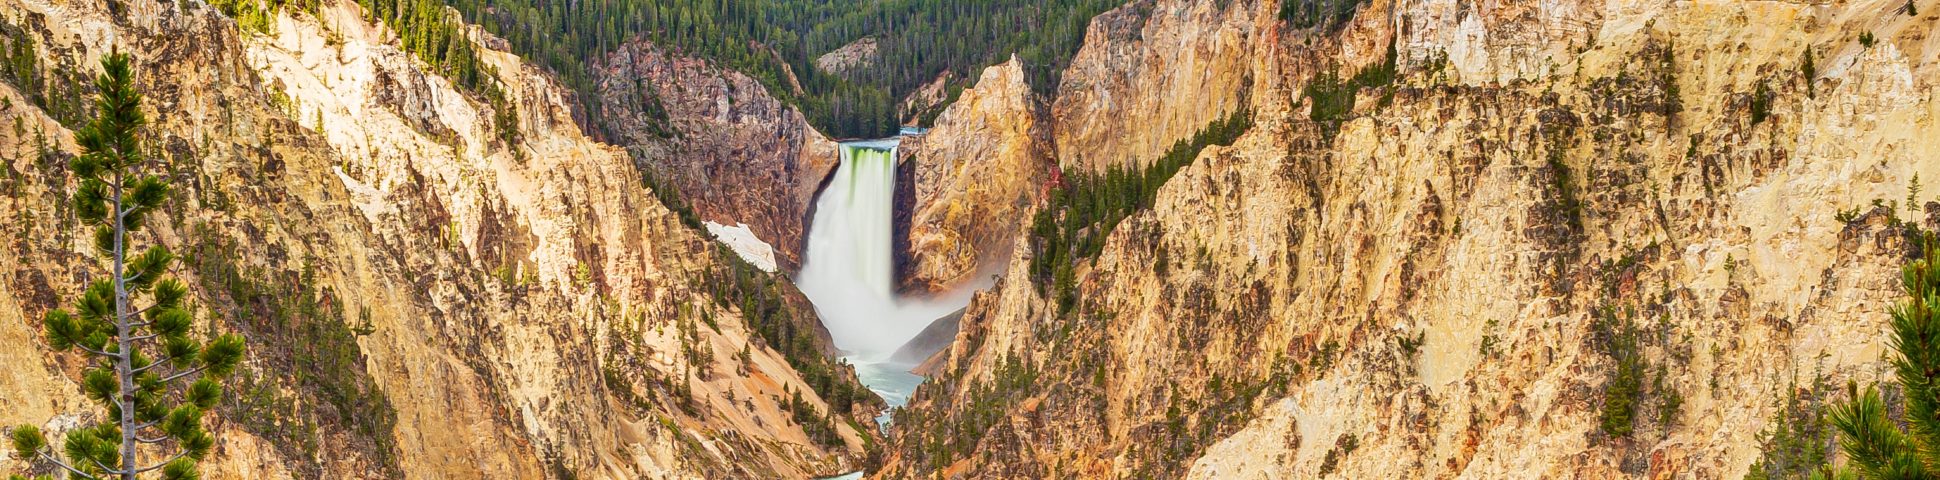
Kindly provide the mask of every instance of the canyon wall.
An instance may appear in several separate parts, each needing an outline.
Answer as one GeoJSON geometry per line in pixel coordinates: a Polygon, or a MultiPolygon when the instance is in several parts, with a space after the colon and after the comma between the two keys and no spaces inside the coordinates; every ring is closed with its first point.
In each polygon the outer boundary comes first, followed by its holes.
{"type": "Polygon", "coordinates": [[[932,130],[905,139],[899,151],[913,171],[907,200],[914,214],[908,226],[907,260],[898,263],[900,290],[918,293],[940,293],[975,284],[977,274],[988,274],[1006,258],[1031,206],[1041,202],[1050,166],[1044,123],[1037,121],[1041,113],[1026,82],[1021,62],[1013,58],[1009,62],[987,68],[972,89],[965,89],[957,101],[946,107],[932,130]]]}
{"type": "Polygon", "coordinates": [[[782,270],[792,272],[800,269],[815,193],[839,162],[836,145],[806,123],[800,112],[771,96],[760,81],[702,60],[671,53],[645,41],[634,41],[606,56],[596,79],[603,112],[596,128],[606,133],[607,140],[626,147],[643,167],[674,187],[702,219],[730,226],[746,223],[759,238],[773,246],[782,270]]]}
{"type": "MultiPolygon", "coordinates": [[[[930,376],[884,440],[864,426],[878,404],[844,367],[771,349],[763,332],[786,331],[829,352],[812,308],[780,277],[750,272],[648,189],[646,172],[679,191],[700,220],[748,225],[795,269],[815,191],[835,164],[835,147],[748,77],[637,42],[604,59],[602,134],[626,148],[595,143],[572,122],[567,94],[545,74],[498,49],[481,50],[511,101],[502,107],[450,83],[349,2],[275,14],[260,31],[196,2],[0,0],[0,41],[28,52],[30,76],[0,71],[0,213],[8,251],[0,265],[0,424],[36,424],[58,434],[94,419],[75,384],[83,359],[47,353],[37,319],[98,271],[63,200],[74,187],[66,170],[96,59],[114,47],[135,54],[152,123],[146,144],[178,188],[168,210],[144,237],[184,255],[176,274],[192,286],[199,321],[250,337],[252,352],[212,421],[221,436],[211,478],[798,478],[863,468],[881,447],[884,478],[1742,477],[1767,453],[1759,433],[1783,423],[1787,400],[1844,395],[1826,386],[1886,380],[1887,314],[1914,231],[1940,229],[1940,204],[1913,179],[1940,179],[1935,4],[1910,15],[1901,0],[1834,3],[1640,0],[1467,1],[1139,0],[1098,17],[1054,98],[1033,99],[1015,62],[992,67],[904,151],[905,290],[934,291],[974,282],[984,266],[1002,265],[997,283],[971,300],[952,344],[922,367],[930,376]],[[1060,173],[1146,165],[1199,129],[1242,108],[1254,123],[1235,143],[1206,148],[1075,268],[1068,304],[1029,267],[1039,243],[1018,233],[1060,173]],[[1345,7],[1341,18],[1296,27],[1287,11],[1345,7]],[[517,112],[511,136],[491,119],[505,107],[517,112]]],[[[0,469],[50,469],[0,452],[0,469]]]]}
{"type": "Polygon", "coordinates": [[[1160,189],[1155,204],[1112,229],[1101,253],[1076,268],[1075,304],[1065,309],[1049,296],[1050,279],[1032,278],[1033,241],[1019,240],[1002,281],[972,300],[955,343],[934,360],[910,408],[899,412],[884,478],[1152,477],[1157,478],[1475,478],[1741,477],[1765,454],[1759,432],[1777,425],[1782,403],[1799,396],[1844,396],[1815,386],[1886,380],[1887,308],[1899,300],[1898,267],[1916,249],[1910,231],[1940,228],[1933,190],[1915,193],[1913,178],[1940,178],[1933,30],[1940,5],[1907,16],[1898,0],[1824,5],[1792,2],[1572,1],[1526,3],[1377,0],[1359,3],[1343,23],[1296,29],[1281,19],[1279,1],[1158,0],[1100,16],[1054,105],[1059,165],[1092,168],[1147,158],[1239,103],[1252,108],[1255,125],[1232,146],[1211,146],[1160,189]],[[1162,41],[1244,31],[1245,45],[1215,50],[1162,41]],[[1088,62],[1102,51],[1120,59],[1173,58],[1198,68],[1154,68],[1141,61],[1088,62]],[[1393,44],[1394,79],[1347,80],[1384,63],[1393,44]],[[1314,107],[1351,95],[1351,109],[1332,117],[1314,107]],[[1634,415],[1606,419],[1606,404],[1631,402],[1634,415]],[[1349,84],[1344,90],[1313,89],[1318,79],[1349,84]],[[1632,384],[1619,385],[1620,368],[1634,368],[1632,384]]]}
{"type": "Polygon", "coordinates": [[[1254,71],[1250,64],[1271,27],[1272,11],[1258,8],[1230,8],[1226,2],[1184,2],[1160,0],[1137,0],[1095,17],[1086,32],[1085,41],[1061,79],[1051,107],[1054,118],[1053,131],[1059,166],[1072,172],[1096,172],[1112,166],[1142,167],[1154,161],[1177,141],[1187,138],[1206,124],[1239,108],[1254,71]]]}
{"type": "MultiPolygon", "coordinates": [[[[865,424],[880,401],[858,392],[854,414],[800,417],[790,412],[831,409],[818,391],[861,391],[845,365],[812,380],[792,366],[828,361],[787,357],[759,338],[755,324],[791,330],[828,350],[811,308],[782,279],[753,274],[652,196],[628,152],[587,139],[570,119],[565,91],[533,67],[502,51],[481,49],[517,115],[511,140],[494,126],[495,107],[478,94],[461,90],[399,46],[396,33],[368,23],[354,2],[329,2],[312,13],[282,9],[262,31],[239,23],[198,2],[155,2],[6,0],[0,16],[9,50],[23,44],[35,61],[31,82],[11,75],[0,89],[6,128],[0,128],[0,154],[7,172],[0,228],[10,239],[0,286],[0,351],[9,366],[0,378],[0,425],[35,424],[56,435],[100,417],[74,386],[83,358],[49,353],[39,334],[41,313],[67,302],[101,263],[80,239],[65,200],[73,187],[65,163],[76,151],[71,134],[91,113],[62,106],[61,99],[90,99],[89,87],[62,78],[88,78],[111,48],[133,54],[151,123],[144,136],[151,161],[175,183],[175,194],[140,242],[160,242],[184,257],[173,273],[189,284],[200,324],[248,336],[250,353],[210,422],[221,440],[205,470],[210,478],[669,478],[800,477],[840,473],[859,467],[875,439],[865,424]],[[756,289],[774,299],[757,320],[735,303],[756,289]],[[833,442],[812,440],[811,423],[834,429],[833,442]]],[[[0,453],[0,470],[46,473],[51,466],[16,458],[0,453]]],[[[466,29],[481,46],[502,43],[466,29]]]]}

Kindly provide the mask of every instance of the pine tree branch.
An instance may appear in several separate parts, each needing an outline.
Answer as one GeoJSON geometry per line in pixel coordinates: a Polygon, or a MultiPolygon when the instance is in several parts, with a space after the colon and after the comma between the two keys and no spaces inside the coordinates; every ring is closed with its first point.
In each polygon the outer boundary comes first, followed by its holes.
{"type": "Polygon", "coordinates": [[[116,355],[104,351],[98,350],[77,343],[73,346],[89,353],[104,357],[117,358],[116,355]]]}
{"type": "Polygon", "coordinates": [[[146,467],[140,468],[133,471],[132,473],[136,475],[164,467],[173,462],[184,457],[188,452],[185,450],[178,453],[166,460],[160,463],[146,467]]]}
{"type": "Polygon", "coordinates": [[[91,462],[98,468],[107,473],[117,475],[123,474],[127,472],[121,470],[108,467],[97,459],[90,459],[91,462]]]}
{"type": "Polygon", "coordinates": [[[45,451],[41,451],[37,454],[44,460],[52,463],[67,471],[84,478],[93,478],[93,476],[81,471],[56,457],[49,454],[45,451]]]}
{"type": "Polygon", "coordinates": [[[166,383],[195,374],[199,373],[206,369],[206,365],[200,366],[165,377],[161,381],[162,383],[166,383]]]}
{"type": "Polygon", "coordinates": [[[159,359],[146,366],[134,369],[133,372],[139,374],[151,369],[163,366],[179,357],[169,357],[167,358],[159,359]]]}
{"type": "Polygon", "coordinates": [[[136,436],[137,441],[148,444],[159,444],[172,438],[166,435],[156,437],[143,437],[138,434],[136,436]]]}

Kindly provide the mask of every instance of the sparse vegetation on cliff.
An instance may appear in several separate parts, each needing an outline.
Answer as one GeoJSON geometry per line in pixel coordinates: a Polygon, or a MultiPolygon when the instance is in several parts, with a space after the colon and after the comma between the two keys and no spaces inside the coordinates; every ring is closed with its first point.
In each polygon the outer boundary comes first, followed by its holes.
{"type": "Polygon", "coordinates": [[[1753,480],[1807,478],[1829,466],[1832,449],[1836,447],[1832,427],[1825,413],[1832,390],[1823,375],[1815,375],[1811,385],[1799,386],[1796,381],[1790,383],[1781,391],[1777,403],[1778,408],[1766,428],[1760,432],[1759,439],[1762,449],[1759,459],[1754,463],[1744,479],[1753,480]]]}
{"type": "Polygon", "coordinates": [[[1752,126],[1762,123],[1771,115],[1772,103],[1775,99],[1775,95],[1766,82],[1761,81],[1754,86],[1754,91],[1750,99],[1750,119],[1752,126]]]}
{"type": "Polygon", "coordinates": [[[31,105],[38,107],[61,124],[70,128],[79,128],[88,118],[90,104],[87,99],[94,94],[94,87],[86,73],[58,64],[50,64],[39,59],[39,45],[34,38],[34,32],[8,23],[8,19],[0,18],[0,60],[5,60],[0,72],[0,79],[13,84],[31,105]]]}
{"type": "Polygon", "coordinates": [[[1368,66],[1344,81],[1332,70],[1321,72],[1304,87],[1303,93],[1310,101],[1309,119],[1320,124],[1330,138],[1344,120],[1349,119],[1355,108],[1356,97],[1363,88],[1384,88],[1382,100],[1384,104],[1392,93],[1392,85],[1397,73],[1396,48],[1391,40],[1387,48],[1385,59],[1382,63],[1368,66]]]}
{"type": "Polygon", "coordinates": [[[724,263],[707,275],[705,281],[718,307],[740,309],[743,324],[763,343],[782,354],[792,367],[800,373],[804,381],[838,414],[847,414],[856,404],[868,404],[877,402],[869,391],[843,372],[851,367],[830,358],[821,348],[815,338],[818,319],[807,315],[805,305],[791,303],[783,291],[785,279],[756,268],[719,244],[714,244],[714,256],[724,263]]]}
{"type": "Polygon", "coordinates": [[[271,0],[265,3],[254,0],[214,0],[209,3],[224,14],[236,20],[244,31],[260,34],[272,33],[275,14],[284,7],[293,7],[300,11],[315,15],[321,2],[316,0],[297,0],[293,2],[286,2],[279,0],[271,0]]]}
{"type": "Polygon", "coordinates": [[[75,136],[84,153],[69,165],[79,184],[70,201],[81,223],[93,226],[93,254],[105,263],[77,301],[73,312],[57,308],[46,313],[42,326],[48,346],[55,351],[81,350],[87,359],[80,384],[82,392],[105,411],[98,422],[65,432],[64,445],[57,453],[37,426],[19,425],[10,432],[15,455],[29,462],[57,467],[75,478],[119,478],[125,480],[159,469],[164,480],[192,480],[200,477],[199,461],[206,460],[217,442],[202,421],[223,399],[222,382],[240,363],[244,349],[242,337],[232,334],[194,335],[194,315],[187,307],[188,286],[165,276],[176,257],[164,246],[156,244],[135,254],[136,235],[167,198],[170,185],[155,173],[156,162],[145,155],[141,140],[146,120],[128,56],[115,52],[102,59],[102,74],[96,79],[98,116],[75,136]]]}
{"type": "Polygon", "coordinates": [[[1020,394],[1031,391],[1041,373],[1028,361],[1007,353],[999,359],[990,380],[976,379],[967,385],[966,396],[959,407],[949,418],[928,416],[921,410],[897,409],[895,420],[901,431],[912,437],[899,440],[904,445],[916,446],[915,450],[904,450],[915,456],[908,462],[933,470],[941,470],[973,453],[988,431],[1008,416],[1013,406],[1024,399],[1020,394]]]}
{"type": "Polygon", "coordinates": [[[1940,347],[1940,243],[1931,232],[1920,235],[1920,255],[1902,268],[1901,281],[1907,298],[1891,310],[1892,350],[1890,361],[1903,392],[1905,428],[1888,414],[1889,409],[1878,387],[1867,387],[1862,394],[1854,384],[1848,387],[1852,400],[1833,409],[1830,420],[1838,428],[1849,471],[1870,478],[1932,478],[1940,459],[1940,403],[1940,347]]]}
{"type": "Polygon", "coordinates": [[[1101,175],[1089,174],[1072,174],[1067,177],[1068,187],[1052,191],[1049,202],[1035,215],[1031,228],[1034,250],[1030,269],[1041,286],[1050,285],[1063,313],[1075,305],[1073,263],[1096,257],[1103,247],[1105,240],[1121,221],[1137,212],[1151,208],[1159,188],[1197,157],[1204,148],[1213,145],[1230,145],[1253,125],[1250,110],[1242,108],[1202,129],[1191,138],[1179,141],[1162,156],[1141,171],[1114,166],[1101,175]]]}
{"type": "MultiPolygon", "coordinates": [[[[357,341],[360,334],[346,316],[346,306],[332,290],[318,289],[315,271],[306,265],[301,271],[274,270],[238,263],[234,254],[242,245],[217,233],[206,225],[189,226],[192,242],[185,250],[184,259],[199,281],[198,289],[227,303],[208,305],[229,327],[244,333],[261,345],[255,363],[244,368],[236,386],[231,418],[243,428],[281,448],[291,448],[301,452],[289,458],[315,458],[323,443],[352,444],[369,453],[378,470],[393,470],[396,451],[393,438],[396,416],[389,397],[364,368],[368,361],[357,341]],[[336,437],[324,432],[347,431],[348,437],[336,437]],[[312,405],[300,399],[321,400],[312,405]],[[344,426],[342,430],[323,426],[344,426]]],[[[296,471],[317,471],[315,465],[290,465],[296,471]]]]}
{"type": "Polygon", "coordinates": [[[826,416],[820,412],[810,403],[802,398],[799,391],[793,391],[786,406],[791,415],[792,420],[801,426],[805,434],[818,445],[829,447],[834,447],[842,445],[841,437],[835,427],[833,412],[826,416]]]}
{"type": "Polygon", "coordinates": [[[510,102],[500,83],[496,69],[478,58],[477,48],[464,34],[457,18],[449,14],[444,4],[438,0],[358,0],[370,21],[380,21],[399,34],[403,47],[456,85],[459,89],[482,98],[491,106],[493,124],[499,139],[508,148],[514,147],[521,140],[517,122],[516,106],[510,102]]]}
{"type": "Polygon", "coordinates": [[[696,231],[705,231],[704,224],[693,209],[679,193],[678,187],[675,183],[662,180],[653,170],[644,168],[639,170],[641,172],[643,185],[664,205],[670,210],[674,212],[682,224],[696,231]]]}
{"type": "Polygon", "coordinates": [[[1333,27],[1338,26],[1353,18],[1357,10],[1367,0],[1280,0],[1279,18],[1295,28],[1310,28],[1318,26],[1333,27]]]}
{"type": "Polygon", "coordinates": [[[1605,307],[1593,325],[1595,340],[1604,353],[1609,356],[1613,364],[1610,376],[1604,387],[1604,397],[1600,412],[1600,427],[1605,433],[1615,436],[1628,436],[1634,428],[1634,420],[1642,400],[1644,377],[1648,368],[1638,338],[1639,334],[1630,312],[1618,313],[1614,308],[1605,307]]]}

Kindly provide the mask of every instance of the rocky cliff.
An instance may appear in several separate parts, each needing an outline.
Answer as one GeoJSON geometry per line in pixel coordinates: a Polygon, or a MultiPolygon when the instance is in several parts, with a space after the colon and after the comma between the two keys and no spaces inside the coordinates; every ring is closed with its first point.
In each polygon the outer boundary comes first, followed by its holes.
{"type": "Polygon", "coordinates": [[[1098,16],[1086,31],[1085,41],[1061,79],[1052,104],[1054,134],[1059,166],[1072,171],[1098,171],[1113,165],[1143,166],[1200,128],[1238,108],[1254,73],[1255,50],[1261,48],[1277,7],[1229,8],[1226,2],[1183,2],[1156,0],[1137,0],[1098,16]]]}
{"type": "MultiPolygon", "coordinates": [[[[985,265],[1002,265],[998,282],[974,297],[882,451],[883,478],[1609,478],[1740,478],[1775,455],[1760,433],[1796,423],[1790,401],[1841,398],[1834,385],[1885,380],[1886,314],[1913,231],[1940,229],[1940,205],[1914,179],[1940,179],[1938,5],[1904,2],[1301,0],[1138,0],[1097,18],[1053,98],[1033,99],[1015,62],[990,69],[905,150],[907,286],[930,291],[973,282],[985,265]],[[1031,214],[1049,207],[1048,177],[1152,164],[1178,142],[1234,111],[1250,110],[1251,126],[1231,144],[1206,147],[1123,222],[1071,226],[1105,239],[1059,279],[1039,276],[1043,239],[1018,233],[1031,214]]],[[[201,2],[0,0],[6,70],[0,73],[0,213],[8,251],[0,264],[0,424],[32,423],[62,433],[89,418],[75,382],[81,359],[46,353],[36,319],[96,272],[62,202],[93,61],[112,47],[135,53],[153,122],[148,143],[179,189],[149,238],[180,252],[201,321],[249,336],[253,353],[213,422],[222,436],[211,478],[798,478],[872,464],[872,399],[827,352],[812,309],[779,277],[753,272],[699,233],[698,220],[748,225],[795,266],[814,191],[835,163],[834,147],[747,77],[636,42],[603,61],[604,135],[626,148],[593,142],[572,122],[565,94],[545,75],[495,47],[480,51],[510,101],[500,106],[443,78],[347,1],[240,24],[201,2]],[[648,182],[682,190],[693,215],[660,203],[648,182]]],[[[3,453],[0,469],[49,469],[3,453]]]]}
{"type": "Polygon", "coordinates": [[[908,201],[913,214],[907,228],[907,260],[898,263],[898,278],[904,291],[933,294],[973,285],[978,275],[995,272],[1007,255],[1031,205],[1041,202],[1050,166],[1044,124],[1037,120],[1041,113],[1026,82],[1021,62],[1015,59],[986,69],[973,88],[968,89],[938,117],[934,129],[906,139],[899,151],[912,170],[908,201]]]}
{"type": "Polygon", "coordinates": [[[1913,250],[1908,231],[1938,228],[1933,193],[1916,191],[1914,177],[1939,178],[1934,30],[1940,5],[1919,5],[1914,17],[1899,0],[1816,4],[1789,2],[1290,2],[1351,8],[1348,18],[1303,28],[1286,21],[1280,1],[1160,0],[1136,3],[1098,18],[1053,107],[1058,161],[1068,169],[1147,161],[1230,106],[1249,105],[1255,124],[1231,146],[1212,146],[1159,189],[1155,203],[1113,228],[1100,253],[1077,265],[1070,308],[1049,297],[1050,279],[1032,277],[1033,239],[1018,241],[1003,280],[971,301],[957,338],[898,421],[885,478],[1151,477],[1156,478],[1475,478],[1742,477],[1766,453],[1759,432],[1778,427],[1788,398],[1843,395],[1810,387],[1882,380],[1887,307],[1898,298],[1897,267],[1913,250]]]}
{"type": "MultiPolygon", "coordinates": [[[[59,99],[88,97],[84,79],[111,47],[134,54],[152,123],[145,141],[177,187],[166,214],[143,241],[161,242],[185,257],[175,273],[191,285],[200,321],[248,336],[251,352],[214,419],[220,440],[209,478],[638,478],[800,477],[844,472],[861,463],[874,434],[859,426],[878,402],[855,386],[852,373],[818,355],[789,358],[761,333],[785,329],[827,349],[811,310],[786,283],[747,270],[654,198],[627,152],[589,140],[571,121],[562,90],[534,68],[499,50],[481,49],[517,115],[510,137],[495,129],[495,108],[477,94],[462,91],[398,45],[397,33],[368,23],[354,2],[330,2],[313,12],[277,10],[262,29],[240,25],[202,2],[8,1],[0,12],[8,52],[26,52],[28,69],[10,69],[0,92],[5,188],[6,277],[0,280],[0,354],[9,366],[0,378],[0,424],[35,423],[58,435],[92,414],[74,385],[81,358],[48,354],[39,335],[39,314],[71,298],[96,265],[65,208],[72,130],[87,116],[59,99]],[[855,402],[856,415],[822,413],[855,402]],[[836,406],[816,392],[841,392],[836,406]]],[[[0,455],[0,469],[46,471],[9,453],[0,455]]],[[[482,46],[497,43],[469,32],[482,46]]]]}
{"type": "Polygon", "coordinates": [[[800,113],[775,98],[755,79],[704,61],[671,53],[644,41],[635,41],[607,56],[599,73],[599,95],[604,113],[598,126],[611,141],[630,150],[642,167],[676,189],[702,219],[730,226],[747,223],[759,238],[773,246],[783,270],[793,272],[800,268],[815,193],[839,162],[836,145],[807,124],[800,113]]]}

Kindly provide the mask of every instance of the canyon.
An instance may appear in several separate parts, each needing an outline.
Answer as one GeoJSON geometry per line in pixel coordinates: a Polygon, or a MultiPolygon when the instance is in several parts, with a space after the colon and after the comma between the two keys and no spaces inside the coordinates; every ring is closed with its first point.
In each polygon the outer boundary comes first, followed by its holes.
{"type": "MultiPolygon", "coordinates": [[[[96,57],[115,49],[132,53],[152,113],[147,142],[180,186],[154,238],[187,258],[175,274],[191,285],[199,316],[247,335],[252,352],[215,420],[221,451],[202,467],[210,478],[806,477],[855,470],[879,435],[818,393],[859,390],[852,370],[824,357],[792,358],[759,339],[746,298],[763,298],[762,315],[824,351],[833,351],[809,304],[783,279],[747,272],[748,284],[723,284],[748,269],[652,196],[630,154],[586,137],[570,117],[564,93],[540,71],[503,51],[483,50],[516,109],[517,144],[503,142],[484,99],[459,90],[397,46],[394,33],[368,22],[354,2],[330,2],[312,13],[283,10],[267,32],[251,32],[199,2],[22,2],[5,4],[7,43],[33,53],[51,78],[85,78],[96,57]]],[[[52,118],[12,83],[3,89],[9,125],[0,138],[8,169],[7,232],[11,238],[0,330],[9,367],[0,388],[0,422],[40,425],[54,434],[79,423],[85,402],[72,380],[83,359],[44,353],[37,316],[72,294],[97,263],[76,240],[71,218],[50,207],[66,196],[73,124],[52,118]]],[[[0,468],[27,467],[9,451],[0,468]]]]}
{"type": "MultiPolygon", "coordinates": [[[[509,100],[504,105],[459,86],[350,0],[274,10],[260,30],[199,1],[0,0],[0,47],[33,60],[31,81],[10,68],[0,85],[1,226],[11,250],[0,266],[0,425],[35,425],[56,435],[93,419],[76,381],[85,359],[48,352],[38,320],[99,270],[62,201],[73,188],[67,166],[96,58],[116,49],[134,54],[151,121],[144,140],[179,186],[150,236],[179,253],[197,318],[250,338],[250,356],[212,422],[222,441],[205,467],[208,478],[816,478],[854,472],[872,478],[1744,478],[1781,453],[1769,439],[1799,399],[1844,399],[1843,385],[1892,384],[1887,310],[1900,299],[1899,267],[1921,249],[1916,232],[1940,230],[1940,201],[1918,179],[1940,180],[1940,5],[1901,0],[1793,1],[1133,0],[1095,17],[1056,84],[1033,89],[1032,64],[1015,56],[986,68],[953,94],[949,72],[900,101],[917,129],[864,155],[817,130],[797,107],[800,85],[774,87],[718,61],[635,37],[597,59],[592,81],[604,114],[587,116],[571,90],[476,25],[461,27],[509,100]],[[840,323],[887,314],[839,309],[825,289],[859,289],[810,240],[836,227],[826,194],[876,187],[867,226],[869,275],[891,310],[938,302],[889,326],[840,323]],[[1054,245],[1039,228],[1066,228],[1111,180],[1151,182],[1152,196],[1116,217],[1068,232],[1098,241],[1045,274],[1054,245]],[[731,250],[704,225],[746,227],[731,250]],[[765,243],[774,268],[736,252],[765,243]],[[1229,141],[1203,141],[1215,125],[1239,125],[1229,141]]],[[[833,71],[886,62],[868,38],[820,58],[833,71]]],[[[0,470],[51,473],[47,466],[4,452],[0,470]]]]}
{"type": "Polygon", "coordinates": [[[1147,477],[1163,478],[1612,477],[1742,478],[1763,453],[1760,437],[1798,386],[1882,381],[1886,310],[1896,298],[1898,265],[1914,250],[1903,225],[1931,229],[1939,207],[1913,185],[1935,175],[1932,17],[1901,14],[1902,2],[1848,2],[1830,6],[1788,2],[1369,2],[1337,26],[1291,30],[1275,16],[1277,2],[1135,2],[1096,21],[1054,104],[1058,160],[1066,172],[1148,160],[1229,105],[1251,109],[1254,125],[1231,146],[1211,146],[1159,189],[1154,206],[1116,225],[1096,258],[1076,269],[1075,306],[1063,309],[1024,265],[1037,252],[1020,242],[998,286],[972,300],[955,343],[939,357],[900,423],[884,478],[1147,477]],[[1644,415],[1619,436],[1598,428],[1615,367],[1604,324],[1634,324],[1650,380],[1634,398],[1644,415]],[[1392,60],[1392,81],[1356,84],[1381,67],[1392,60]],[[1350,95],[1345,113],[1321,110],[1329,95],[1350,95]]]}

